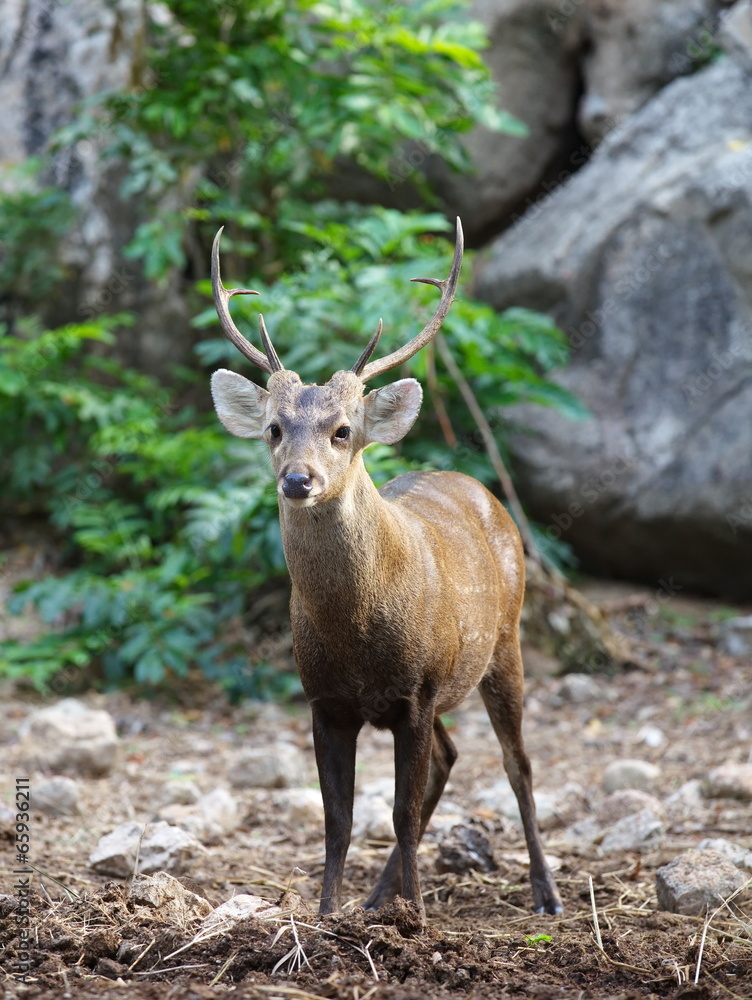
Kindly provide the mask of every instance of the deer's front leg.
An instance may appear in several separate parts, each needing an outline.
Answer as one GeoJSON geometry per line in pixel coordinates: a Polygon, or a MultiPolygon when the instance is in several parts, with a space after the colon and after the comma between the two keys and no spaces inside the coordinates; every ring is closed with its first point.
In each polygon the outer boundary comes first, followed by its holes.
{"type": "Polygon", "coordinates": [[[431,754],[434,717],[434,695],[423,692],[405,704],[405,712],[393,728],[395,743],[395,804],[393,813],[395,832],[402,863],[402,896],[417,906],[423,920],[425,915],[418,874],[417,851],[421,835],[421,811],[428,777],[431,754]]]}
{"type": "Polygon", "coordinates": [[[325,838],[326,854],[323,884],[319,913],[323,915],[339,909],[342,878],[351,835],[354,791],[356,744],[361,722],[339,720],[334,712],[314,703],[312,707],[313,739],[325,814],[325,838]]]}

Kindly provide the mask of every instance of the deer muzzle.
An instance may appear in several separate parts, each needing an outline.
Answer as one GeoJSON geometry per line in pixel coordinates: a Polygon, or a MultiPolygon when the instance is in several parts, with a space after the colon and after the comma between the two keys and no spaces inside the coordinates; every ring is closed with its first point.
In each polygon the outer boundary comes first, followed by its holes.
{"type": "Polygon", "coordinates": [[[289,473],[284,476],[282,483],[282,490],[283,494],[287,499],[298,500],[308,499],[311,493],[313,487],[313,483],[312,479],[309,475],[301,473],[289,473]]]}

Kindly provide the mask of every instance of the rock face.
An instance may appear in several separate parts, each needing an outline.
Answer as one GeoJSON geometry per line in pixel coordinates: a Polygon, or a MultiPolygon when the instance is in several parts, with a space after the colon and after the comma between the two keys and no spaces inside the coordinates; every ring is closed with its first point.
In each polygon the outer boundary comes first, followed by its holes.
{"type": "Polygon", "coordinates": [[[528,127],[526,137],[507,135],[477,126],[464,141],[477,173],[468,177],[449,174],[441,164],[432,160],[426,164],[427,173],[448,204],[452,213],[461,215],[469,235],[475,238],[497,232],[513,213],[523,213],[527,203],[535,199],[540,182],[554,177],[561,171],[573,171],[587,155],[577,151],[581,143],[574,126],[580,85],[578,58],[582,21],[579,11],[560,24],[551,22],[551,0],[475,0],[470,12],[487,30],[490,44],[483,57],[497,85],[497,106],[517,116],[528,127]]]}
{"type": "MultiPolygon", "coordinates": [[[[583,59],[584,95],[579,107],[578,122],[587,141],[597,143],[618,123],[639,108],[660,89],[678,76],[686,74],[712,55],[719,4],[716,0],[589,0],[584,5],[584,34],[589,43],[583,59]]],[[[555,24],[567,24],[561,13],[568,6],[566,1],[559,5],[559,17],[555,24]]]]}
{"type": "MultiPolygon", "coordinates": [[[[157,83],[144,76],[144,50],[147,26],[146,5],[139,0],[0,0],[0,22],[4,26],[0,40],[0,143],[3,166],[10,166],[45,152],[56,130],[71,123],[78,105],[102,91],[143,88],[157,83]]],[[[184,305],[176,296],[148,287],[135,263],[123,260],[122,249],[133,235],[135,208],[120,198],[121,168],[99,155],[108,140],[114,123],[105,117],[91,138],[61,149],[54,155],[52,172],[46,181],[66,189],[79,213],[75,232],[63,243],[64,262],[72,280],[55,296],[47,318],[50,323],[84,320],[125,309],[139,310],[144,320],[121,346],[123,357],[144,367],[169,361],[169,353],[189,351],[191,338],[185,336],[188,323],[184,305]],[[155,331],[169,328],[170,322],[176,328],[176,337],[154,336],[155,331]]]]}
{"type": "Polygon", "coordinates": [[[590,407],[595,419],[576,423],[538,407],[519,407],[514,416],[531,430],[512,439],[520,490],[535,516],[547,525],[548,536],[569,542],[589,570],[647,580],[656,588],[656,602],[667,600],[681,588],[701,588],[737,598],[752,595],[752,466],[747,460],[752,406],[752,76],[735,60],[726,56],[695,75],[675,81],[603,142],[590,163],[495,243],[476,290],[498,310],[516,304],[549,311],[568,334],[573,353],[570,365],[557,379],[590,407]]]}

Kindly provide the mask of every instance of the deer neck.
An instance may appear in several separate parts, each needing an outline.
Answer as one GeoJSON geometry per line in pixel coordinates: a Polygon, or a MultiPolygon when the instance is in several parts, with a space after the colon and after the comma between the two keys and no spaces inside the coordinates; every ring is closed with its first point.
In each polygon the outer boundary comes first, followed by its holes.
{"type": "Polygon", "coordinates": [[[349,486],[341,495],[310,508],[294,509],[280,502],[280,520],[284,550],[294,590],[306,613],[312,620],[336,618],[340,628],[344,618],[351,620],[361,618],[390,584],[390,578],[405,565],[408,548],[404,528],[392,505],[382,498],[366,471],[362,459],[358,457],[349,486]]]}

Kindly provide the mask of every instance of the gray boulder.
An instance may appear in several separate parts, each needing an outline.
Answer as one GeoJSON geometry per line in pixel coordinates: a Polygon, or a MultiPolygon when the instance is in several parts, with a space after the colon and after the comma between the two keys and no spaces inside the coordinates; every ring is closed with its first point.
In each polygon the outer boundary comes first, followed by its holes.
{"type": "MultiPolygon", "coordinates": [[[[578,119],[583,135],[596,144],[617,124],[638,109],[661,88],[678,76],[687,74],[712,56],[720,4],[717,0],[586,0],[584,7],[584,33],[589,43],[583,59],[584,95],[580,105],[578,119]]],[[[562,11],[575,5],[569,0],[559,0],[557,24],[566,24],[562,11]]],[[[555,1],[551,9],[558,11],[555,1]]]]}
{"type": "Polygon", "coordinates": [[[447,202],[451,214],[460,214],[470,237],[492,235],[536,198],[541,181],[554,183],[559,174],[570,175],[588,156],[576,131],[576,114],[580,85],[579,53],[582,18],[579,8],[560,25],[551,19],[552,0],[474,0],[470,14],[485,26],[490,41],[483,57],[497,86],[496,106],[517,116],[527,127],[526,137],[505,134],[478,126],[464,139],[475,173],[468,175],[451,174],[435,157],[423,165],[431,181],[447,202]]]}
{"type": "MultiPolygon", "coordinates": [[[[0,143],[3,165],[20,164],[30,157],[45,154],[56,131],[72,122],[81,103],[102,92],[129,88],[134,91],[158,84],[144,69],[148,11],[157,7],[138,0],[0,0],[0,108],[0,143]]],[[[100,156],[103,148],[111,140],[114,122],[105,112],[88,139],[60,148],[53,156],[51,172],[44,180],[66,189],[79,213],[74,233],[65,240],[61,255],[70,279],[46,305],[37,301],[21,304],[36,310],[47,309],[47,323],[78,322],[123,309],[137,309],[143,319],[118,348],[129,363],[172,365],[178,355],[187,356],[191,346],[186,308],[173,289],[156,289],[145,282],[139,267],[122,257],[123,246],[133,237],[137,209],[121,198],[122,167],[100,156]],[[176,329],[176,336],[164,337],[163,329],[176,329]]]]}
{"type": "Polygon", "coordinates": [[[736,58],[724,57],[695,75],[676,80],[602,143],[590,163],[494,244],[475,290],[498,310],[515,304],[549,311],[567,333],[573,350],[570,364],[556,379],[587,404],[594,418],[576,423],[541,407],[518,407],[511,416],[530,429],[512,437],[520,492],[550,537],[571,543],[586,569],[647,580],[656,588],[649,612],[683,588],[699,587],[733,597],[752,595],[752,464],[748,460],[752,438],[752,76],[736,58]]]}

